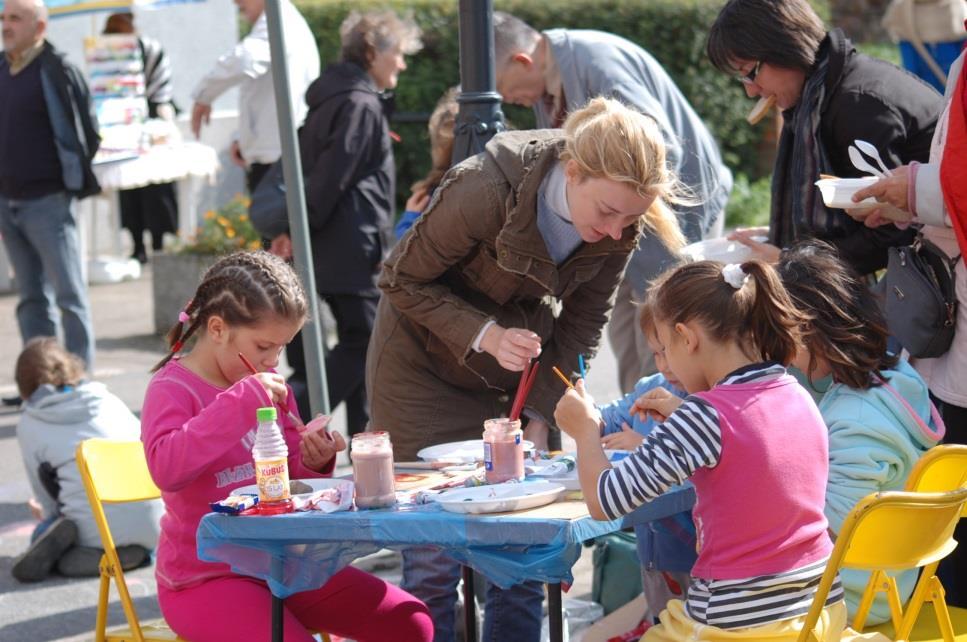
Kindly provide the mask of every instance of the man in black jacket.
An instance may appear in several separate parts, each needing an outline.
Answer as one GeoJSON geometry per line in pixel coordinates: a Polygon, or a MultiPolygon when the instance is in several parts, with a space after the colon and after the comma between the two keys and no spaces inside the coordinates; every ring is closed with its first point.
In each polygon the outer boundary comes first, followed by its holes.
{"type": "Polygon", "coordinates": [[[88,370],[93,368],[94,344],[91,316],[82,269],[78,232],[72,210],[73,200],[100,192],[90,164],[100,142],[87,86],[79,71],[44,39],[48,16],[42,0],[8,0],[4,6],[2,33],[5,54],[0,61],[0,230],[15,273],[20,297],[16,312],[23,342],[35,336],[57,336],[55,301],[59,310],[66,348],[85,360],[88,370]]]}
{"type": "Polygon", "coordinates": [[[779,249],[805,237],[818,237],[834,245],[845,262],[864,275],[885,267],[888,247],[910,243],[915,230],[901,230],[891,225],[871,230],[848,216],[843,210],[826,208],[814,184],[823,173],[845,178],[864,175],[849,160],[848,149],[858,138],[874,145],[889,168],[928,160],[933,132],[944,105],[941,96],[925,82],[889,63],[858,53],[840,29],[827,30],[807,0],[728,0],[710,31],[707,48],[712,64],[743,83],[749,96],[773,99],[782,112],[784,121],[773,177],[769,243],[757,243],[749,237],[762,232],[755,229],[735,236],[753,249],[758,257],[777,261],[779,249]]]}
{"type": "MultiPolygon", "coordinates": [[[[316,289],[331,309],[337,325],[338,343],[326,356],[329,401],[333,407],[345,401],[349,435],[365,431],[369,418],[364,382],[366,354],[379,296],[376,279],[393,237],[395,186],[395,168],[387,115],[387,91],[396,87],[399,73],[406,69],[404,54],[413,54],[420,48],[419,31],[413,23],[390,12],[351,13],[339,29],[342,41],[341,62],[328,67],[306,92],[309,113],[300,134],[300,149],[305,181],[316,289]]],[[[289,245],[285,237],[273,240],[273,248],[289,245]]]]}

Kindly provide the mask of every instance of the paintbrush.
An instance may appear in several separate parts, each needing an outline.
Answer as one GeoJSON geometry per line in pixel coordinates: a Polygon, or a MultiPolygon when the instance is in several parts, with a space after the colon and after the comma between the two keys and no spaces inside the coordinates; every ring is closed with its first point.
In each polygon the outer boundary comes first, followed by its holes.
{"type": "MultiPolygon", "coordinates": [[[[305,425],[289,408],[285,401],[279,401],[277,404],[284,414],[293,422],[300,434],[305,433],[307,430],[305,425]]],[[[251,374],[256,375],[260,373],[248,358],[240,351],[238,355],[240,359],[251,374]]],[[[326,429],[322,429],[323,434],[329,441],[333,441],[333,437],[326,429]]]]}

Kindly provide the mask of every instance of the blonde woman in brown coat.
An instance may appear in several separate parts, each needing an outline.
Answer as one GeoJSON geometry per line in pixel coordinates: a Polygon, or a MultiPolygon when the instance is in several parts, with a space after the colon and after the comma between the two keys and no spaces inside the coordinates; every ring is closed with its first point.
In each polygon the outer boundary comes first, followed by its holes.
{"type": "MultiPolygon", "coordinates": [[[[397,460],[412,460],[423,446],[481,437],[484,419],[508,415],[522,370],[529,361],[540,358],[542,364],[523,411],[525,438],[546,449],[554,407],[563,390],[551,367],[576,371],[579,354],[589,358],[596,350],[625,266],[642,233],[658,235],[668,246],[680,246],[682,236],[665,201],[673,197],[677,183],[667,167],[661,133],[655,121],[613,100],[598,98],[569,116],[563,129],[499,133],[479,154],[450,169],[423,215],[389,255],[379,282],[382,294],[367,359],[367,390],[371,403],[371,428],[390,431],[397,460]]],[[[427,602],[436,623],[438,641],[451,639],[458,567],[439,554],[413,549],[404,553],[403,585],[427,602]]],[[[488,586],[484,639],[531,640],[539,638],[541,586],[528,582],[505,591],[488,586]]]]}

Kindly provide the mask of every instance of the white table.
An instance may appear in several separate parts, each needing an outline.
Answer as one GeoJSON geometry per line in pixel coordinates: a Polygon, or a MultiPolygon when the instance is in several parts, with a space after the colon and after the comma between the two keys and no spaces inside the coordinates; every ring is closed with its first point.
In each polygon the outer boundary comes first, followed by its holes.
{"type": "Polygon", "coordinates": [[[88,199],[80,209],[79,225],[82,255],[87,257],[86,269],[94,281],[115,280],[104,276],[125,271],[110,268],[119,262],[127,263],[127,258],[122,258],[120,218],[117,192],[124,189],[132,189],[158,183],[180,182],[178,191],[179,213],[178,232],[184,236],[190,235],[198,224],[195,199],[188,179],[197,178],[213,181],[219,168],[219,163],[216,150],[201,143],[190,141],[155,146],[133,158],[94,164],[93,170],[103,191],[97,198],[88,199]],[[100,203],[107,203],[106,215],[101,214],[100,203]],[[107,249],[111,256],[101,256],[101,249],[107,249]]]}

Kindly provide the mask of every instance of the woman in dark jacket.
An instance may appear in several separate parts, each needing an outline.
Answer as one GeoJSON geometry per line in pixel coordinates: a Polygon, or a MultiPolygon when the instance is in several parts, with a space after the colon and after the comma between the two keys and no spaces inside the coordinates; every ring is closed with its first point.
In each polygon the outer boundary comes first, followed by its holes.
{"type": "Polygon", "coordinates": [[[862,176],[849,160],[847,148],[857,139],[873,144],[889,168],[928,159],[932,136],[944,101],[927,83],[888,63],[858,53],[840,29],[827,30],[807,0],[729,0],[711,28],[706,50],[713,64],[725,73],[735,74],[750,97],[774,98],[783,115],[784,123],[773,175],[769,243],[757,243],[750,238],[763,230],[738,231],[734,237],[755,249],[757,257],[776,262],[780,249],[803,237],[817,237],[835,245],[841,257],[862,275],[886,266],[887,247],[909,243],[914,231],[892,228],[869,229],[851,219],[843,210],[826,208],[814,183],[822,173],[846,178],[862,176]]]}
{"type": "Polygon", "coordinates": [[[338,343],[327,355],[328,393],[333,408],[345,400],[349,434],[364,431],[369,417],[364,385],[366,351],[374,321],[379,293],[375,283],[380,265],[391,243],[395,192],[395,169],[385,105],[387,91],[396,87],[399,73],[406,69],[404,54],[412,54],[420,48],[418,27],[390,11],[361,14],[353,11],[341,25],[342,61],[328,67],[308,89],[306,96],[309,112],[300,134],[300,150],[305,180],[314,269],[317,292],[330,306],[337,323],[338,343]]]}

